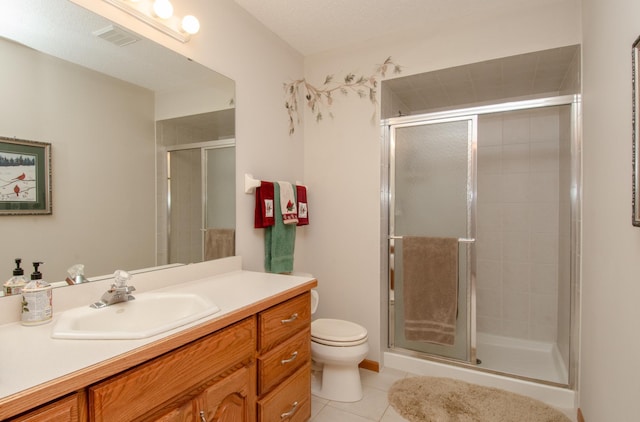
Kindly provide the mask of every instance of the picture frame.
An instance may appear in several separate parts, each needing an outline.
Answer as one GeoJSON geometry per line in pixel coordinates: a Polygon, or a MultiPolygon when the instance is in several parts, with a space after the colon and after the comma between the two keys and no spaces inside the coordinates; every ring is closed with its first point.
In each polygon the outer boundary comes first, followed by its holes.
{"type": "Polygon", "coordinates": [[[633,169],[632,174],[632,226],[640,227],[640,160],[638,148],[640,147],[640,143],[639,139],[640,133],[638,110],[640,103],[640,88],[638,85],[640,50],[640,35],[632,45],[632,165],[633,169]]]}
{"type": "Polygon", "coordinates": [[[51,144],[42,142],[3,137],[0,137],[0,215],[45,215],[52,214],[51,197],[51,144]]]}

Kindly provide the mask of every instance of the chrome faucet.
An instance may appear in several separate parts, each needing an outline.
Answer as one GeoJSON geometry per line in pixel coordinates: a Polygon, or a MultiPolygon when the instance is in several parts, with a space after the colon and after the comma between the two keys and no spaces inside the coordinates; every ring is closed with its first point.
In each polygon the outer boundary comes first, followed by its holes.
{"type": "Polygon", "coordinates": [[[134,286],[128,286],[127,282],[131,279],[131,275],[125,271],[121,270],[117,270],[114,274],[115,279],[115,283],[111,285],[111,288],[104,293],[99,301],[89,305],[93,308],[101,308],[112,305],[116,303],[124,302],[136,299],[131,293],[136,290],[134,286]]]}

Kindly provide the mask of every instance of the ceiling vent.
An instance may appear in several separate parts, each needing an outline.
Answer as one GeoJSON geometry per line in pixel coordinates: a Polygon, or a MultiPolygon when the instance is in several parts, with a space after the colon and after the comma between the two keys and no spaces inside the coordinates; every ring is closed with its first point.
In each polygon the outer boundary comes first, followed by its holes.
{"type": "Polygon", "coordinates": [[[107,41],[120,47],[128,45],[136,42],[141,39],[124,30],[114,25],[109,25],[106,27],[92,32],[94,35],[107,41]]]}

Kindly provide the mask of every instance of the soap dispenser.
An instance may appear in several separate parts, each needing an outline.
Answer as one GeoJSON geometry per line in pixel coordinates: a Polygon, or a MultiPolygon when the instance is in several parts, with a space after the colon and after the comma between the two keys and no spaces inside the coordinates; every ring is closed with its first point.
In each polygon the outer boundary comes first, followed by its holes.
{"type": "Polygon", "coordinates": [[[42,280],[42,275],[38,268],[43,262],[33,262],[34,271],[31,275],[31,281],[26,284],[22,291],[22,306],[21,321],[23,325],[38,325],[46,323],[52,320],[53,313],[52,308],[52,286],[48,283],[42,280]]]}
{"type": "Polygon", "coordinates": [[[15,258],[16,267],[13,271],[13,275],[8,281],[4,283],[3,288],[5,295],[13,295],[20,294],[27,282],[24,276],[24,270],[20,266],[22,260],[19,258],[15,258]]]}

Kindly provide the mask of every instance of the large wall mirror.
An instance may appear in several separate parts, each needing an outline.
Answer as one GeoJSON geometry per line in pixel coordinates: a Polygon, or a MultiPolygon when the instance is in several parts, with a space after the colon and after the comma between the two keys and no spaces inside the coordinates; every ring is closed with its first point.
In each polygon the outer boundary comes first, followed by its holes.
{"type": "MultiPolygon", "coordinates": [[[[0,283],[11,278],[14,258],[22,258],[26,276],[30,275],[32,261],[44,261],[41,271],[48,282],[59,282],[67,277],[67,269],[76,264],[83,264],[86,277],[110,274],[117,269],[133,270],[178,262],[189,263],[206,259],[204,247],[208,229],[217,229],[219,238],[233,239],[235,224],[235,85],[233,80],[117,25],[66,0],[3,0],[0,18],[0,83],[3,99],[0,103],[0,136],[51,143],[52,215],[1,216],[3,245],[0,249],[0,283]]],[[[226,245],[222,254],[231,253],[226,245]]]]}

